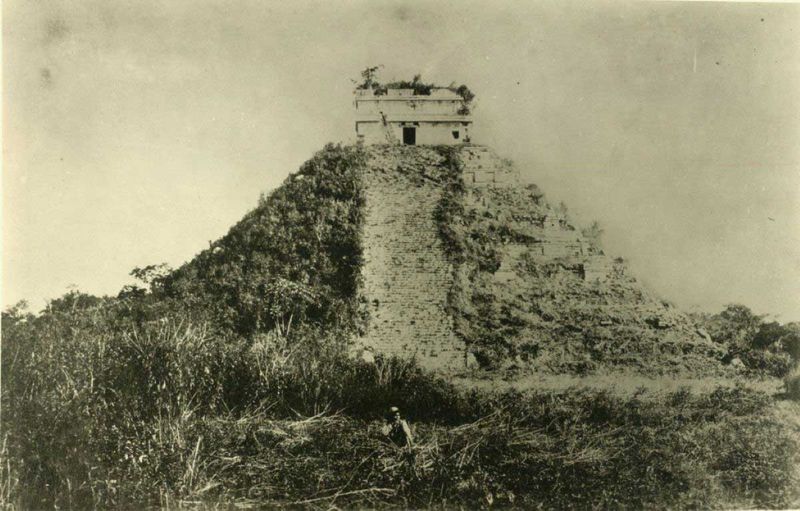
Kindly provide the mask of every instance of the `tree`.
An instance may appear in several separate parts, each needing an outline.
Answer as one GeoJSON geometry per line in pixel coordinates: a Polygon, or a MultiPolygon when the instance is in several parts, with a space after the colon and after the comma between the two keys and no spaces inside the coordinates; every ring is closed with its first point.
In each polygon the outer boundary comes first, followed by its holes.
{"type": "Polygon", "coordinates": [[[29,305],[27,301],[22,300],[11,306],[2,312],[2,331],[6,332],[15,325],[19,323],[23,323],[35,317],[28,310],[29,305]]]}
{"type": "Polygon", "coordinates": [[[604,232],[600,225],[596,220],[590,226],[582,230],[582,234],[592,246],[596,247],[600,247],[601,243],[601,238],[604,232]]]}
{"type": "Polygon", "coordinates": [[[792,325],[781,325],[776,322],[764,323],[765,315],[754,314],[748,307],[740,304],[729,304],[723,311],[708,318],[706,327],[713,340],[726,346],[728,350],[727,360],[740,359],[747,368],[776,376],[782,376],[789,372],[796,363],[800,354],[800,330],[792,325]]]}
{"type": "Polygon", "coordinates": [[[760,328],[764,316],[759,316],[755,314],[746,306],[739,304],[728,304],[722,312],[711,317],[708,329],[711,336],[715,341],[726,344],[743,347],[750,346],[755,335],[760,328]]]}
{"type": "Polygon", "coordinates": [[[378,70],[384,66],[382,65],[376,65],[378,66],[367,67],[360,73],[363,80],[357,87],[359,89],[372,89],[376,88],[380,84],[377,80],[378,70]]]}
{"type": "Polygon", "coordinates": [[[46,313],[75,313],[87,309],[101,305],[105,299],[85,293],[73,289],[59,298],[54,299],[49,302],[46,308],[46,313]]]}
{"type": "Polygon", "coordinates": [[[793,323],[782,325],[777,322],[763,323],[760,328],[753,338],[752,343],[755,348],[765,350],[782,351],[788,353],[794,362],[800,361],[800,325],[793,323]]]}
{"type": "Polygon", "coordinates": [[[159,286],[162,281],[172,272],[172,268],[166,263],[162,263],[158,264],[153,264],[142,267],[135,267],[129,274],[146,285],[151,291],[155,287],[159,286]]]}

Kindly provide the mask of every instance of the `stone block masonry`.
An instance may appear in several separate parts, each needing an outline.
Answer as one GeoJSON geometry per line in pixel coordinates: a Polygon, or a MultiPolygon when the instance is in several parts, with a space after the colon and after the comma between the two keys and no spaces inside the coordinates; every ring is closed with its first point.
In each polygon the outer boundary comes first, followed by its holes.
{"type": "MultiPolygon", "coordinates": [[[[356,343],[356,349],[384,355],[416,359],[422,367],[439,371],[462,370],[473,358],[464,342],[455,333],[454,320],[448,310],[448,296],[454,285],[454,271],[444,252],[435,214],[445,192],[446,170],[443,156],[432,147],[383,145],[368,147],[368,164],[363,179],[366,201],[362,236],[363,256],[361,292],[369,317],[365,333],[356,343]]],[[[592,255],[581,235],[553,210],[531,204],[511,163],[498,157],[491,149],[480,146],[464,146],[458,149],[462,175],[468,192],[464,198],[467,208],[502,218],[517,232],[527,238],[528,242],[506,242],[502,248],[502,263],[494,278],[513,287],[521,276],[515,271],[523,252],[541,263],[566,258],[583,278],[603,280],[609,272],[605,257],[592,255]]]]}
{"type": "MultiPolygon", "coordinates": [[[[354,342],[358,353],[416,359],[421,367],[439,372],[458,372],[477,362],[463,338],[456,333],[455,320],[472,325],[460,332],[481,332],[481,322],[469,308],[475,290],[491,298],[499,313],[525,325],[518,334],[510,334],[509,342],[542,348],[536,367],[563,369],[565,343],[579,362],[586,355],[582,328],[604,333],[618,364],[634,364],[657,347],[699,354],[699,365],[715,347],[697,335],[690,320],[653,296],[649,296],[637,282],[624,274],[624,264],[608,257],[568,221],[565,209],[550,207],[537,187],[520,183],[515,167],[486,147],[465,145],[457,149],[465,193],[457,195],[465,212],[457,219],[456,229],[492,247],[500,268],[483,271],[481,278],[465,277],[468,263],[454,269],[445,252],[436,217],[437,207],[452,203],[452,188],[446,186],[453,176],[445,164],[445,151],[429,146],[373,145],[366,147],[368,162],[363,177],[365,204],[362,236],[361,297],[369,318],[362,335],[354,342]],[[466,304],[469,317],[454,307],[466,304]]],[[[472,338],[470,349],[481,355],[481,339],[472,338]]]]}
{"type": "Polygon", "coordinates": [[[363,292],[370,318],[365,334],[357,343],[375,353],[417,359],[422,367],[438,370],[456,370],[464,367],[466,359],[465,344],[455,336],[452,319],[446,310],[448,292],[452,285],[452,268],[444,254],[434,214],[443,190],[434,173],[441,158],[433,149],[415,148],[410,151],[400,148],[396,150],[372,151],[369,168],[364,177],[366,207],[363,231],[364,262],[362,266],[363,292]],[[415,161],[426,169],[415,169],[415,161]]]}
{"type": "Polygon", "coordinates": [[[464,182],[467,186],[513,186],[519,184],[519,176],[510,161],[501,159],[491,150],[487,147],[479,146],[463,146],[460,151],[460,157],[463,167],[462,171],[464,182]]]}

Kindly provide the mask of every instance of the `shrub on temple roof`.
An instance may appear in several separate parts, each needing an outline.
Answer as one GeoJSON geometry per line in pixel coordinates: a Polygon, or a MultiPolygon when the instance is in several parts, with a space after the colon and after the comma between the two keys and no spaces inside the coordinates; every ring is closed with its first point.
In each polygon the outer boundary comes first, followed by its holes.
{"type": "Polygon", "coordinates": [[[438,89],[447,89],[459,95],[462,99],[462,105],[457,113],[464,115],[468,115],[471,110],[471,104],[476,95],[464,84],[458,86],[453,82],[447,86],[443,86],[432,83],[426,83],[422,81],[420,74],[416,74],[411,81],[407,81],[403,80],[390,82],[383,84],[377,79],[379,69],[384,66],[380,65],[365,68],[361,73],[363,81],[357,84],[356,89],[363,90],[373,90],[374,95],[386,95],[389,89],[412,89],[415,95],[430,95],[433,90],[438,89]]]}

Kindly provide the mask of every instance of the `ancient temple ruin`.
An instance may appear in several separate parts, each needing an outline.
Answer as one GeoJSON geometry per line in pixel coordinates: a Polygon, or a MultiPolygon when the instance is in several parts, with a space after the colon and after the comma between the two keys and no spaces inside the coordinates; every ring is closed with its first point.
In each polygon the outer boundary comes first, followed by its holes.
{"type": "Polygon", "coordinates": [[[458,145],[469,141],[469,129],[472,123],[471,116],[462,96],[448,88],[434,88],[427,94],[415,94],[414,89],[388,89],[380,93],[372,89],[355,89],[355,130],[359,140],[366,144],[446,145],[458,145]]]}

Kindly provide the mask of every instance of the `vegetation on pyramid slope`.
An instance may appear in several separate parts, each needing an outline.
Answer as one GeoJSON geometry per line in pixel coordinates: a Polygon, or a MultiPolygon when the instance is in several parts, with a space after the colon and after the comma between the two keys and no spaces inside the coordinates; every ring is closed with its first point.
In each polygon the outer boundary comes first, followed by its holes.
{"type": "MultiPolygon", "coordinates": [[[[362,186],[359,172],[366,169],[361,149],[327,146],[211,248],[172,274],[156,266],[133,271],[151,288],[127,287],[115,298],[99,298],[73,291],[54,301],[39,315],[14,306],[2,313],[2,443],[0,447],[0,507],[22,509],[175,508],[188,503],[222,507],[294,507],[411,508],[485,507],[608,508],[789,507],[797,505],[797,434],[774,409],[778,406],[796,421],[797,403],[776,402],[774,397],[738,387],[695,396],[686,391],[618,397],[599,390],[530,393],[464,391],[405,360],[380,358],[372,365],[343,356],[342,343],[361,323],[357,305],[362,186]],[[413,457],[381,441],[382,414],[389,404],[400,406],[415,428],[417,447],[413,457]]],[[[478,268],[476,275],[501,274],[505,255],[496,240],[510,234],[503,228],[478,230],[465,241],[458,237],[474,228],[476,220],[465,218],[472,207],[459,196],[451,205],[463,207],[451,237],[461,270],[478,268]]],[[[709,318],[716,334],[740,347],[732,352],[744,357],[750,344],[798,347],[793,332],[739,309],[709,318]]],[[[469,279],[453,299],[469,300],[461,327],[480,348],[486,324],[470,313],[477,291],[469,279]]],[[[413,149],[406,149],[401,171],[425,172],[419,179],[444,179],[454,168],[419,169],[413,162],[413,149]]],[[[518,336],[499,354],[510,359],[518,336]]]]}
{"type": "MultiPolygon", "coordinates": [[[[417,220],[399,221],[407,215],[434,215],[444,253],[452,266],[452,279],[446,305],[457,335],[484,367],[578,374],[607,370],[631,370],[650,376],[664,373],[725,374],[739,371],[784,376],[795,363],[800,339],[791,325],[766,324],[761,317],[726,314],[710,317],[688,316],[650,292],[625,271],[624,263],[604,255],[599,244],[597,224],[582,232],[569,222],[565,205],[551,206],[536,185],[485,186],[464,183],[465,165],[462,159],[469,149],[457,146],[365,146],[369,179],[396,194],[416,195],[413,188],[440,188],[438,203],[431,212],[416,203],[385,226],[395,231],[375,238],[384,241],[425,223],[417,220]],[[586,257],[540,257],[535,248],[552,241],[553,232],[581,240],[586,257]],[[600,267],[603,277],[590,278],[590,264],[600,267]],[[540,227],[548,222],[558,223],[551,231],[540,227]]],[[[375,281],[393,291],[425,293],[415,282],[405,283],[405,270],[375,281]]],[[[419,262],[419,246],[413,254],[391,253],[383,257],[412,268],[419,262]]],[[[511,162],[499,160],[498,166],[510,166],[511,162]]],[[[393,330],[384,329],[390,339],[393,330]]],[[[378,266],[373,271],[389,270],[378,266]]]]}
{"type": "Polygon", "coordinates": [[[363,151],[356,147],[328,145],[305,164],[280,187],[268,196],[263,196],[257,208],[249,213],[224,236],[195,258],[160,282],[160,290],[164,296],[183,302],[195,302],[211,309],[217,321],[240,334],[248,335],[256,332],[289,327],[291,323],[312,323],[321,328],[352,330],[356,328],[357,291],[361,254],[359,235],[363,197],[360,180],[365,164],[363,151]]]}
{"type": "MultiPolygon", "coordinates": [[[[543,194],[535,185],[508,187],[466,187],[461,178],[458,150],[447,151],[447,164],[451,170],[437,215],[441,233],[454,266],[454,283],[450,299],[450,309],[458,332],[484,367],[494,368],[516,366],[555,372],[587,373],[603,367],[628,368],[649,374],[686,370],[697,373],[712,373],[722,370],[723,348],[700,335],[691,320],[668,304],[652,296],[618,266],[604,279],[590,280],[581,275],[583,266],[568,257],[544,259],[536,257],[535,248],[541,234],[530,227],[558,213],[564,230],[574,230],[563,210],[559,212],[545,201],[543,194]],[[506,246],[521,247],[517,257],[510,256],[506,246]]],[[[586,239],[589,250],[603,256],[595,240],[586,239]]]]}

